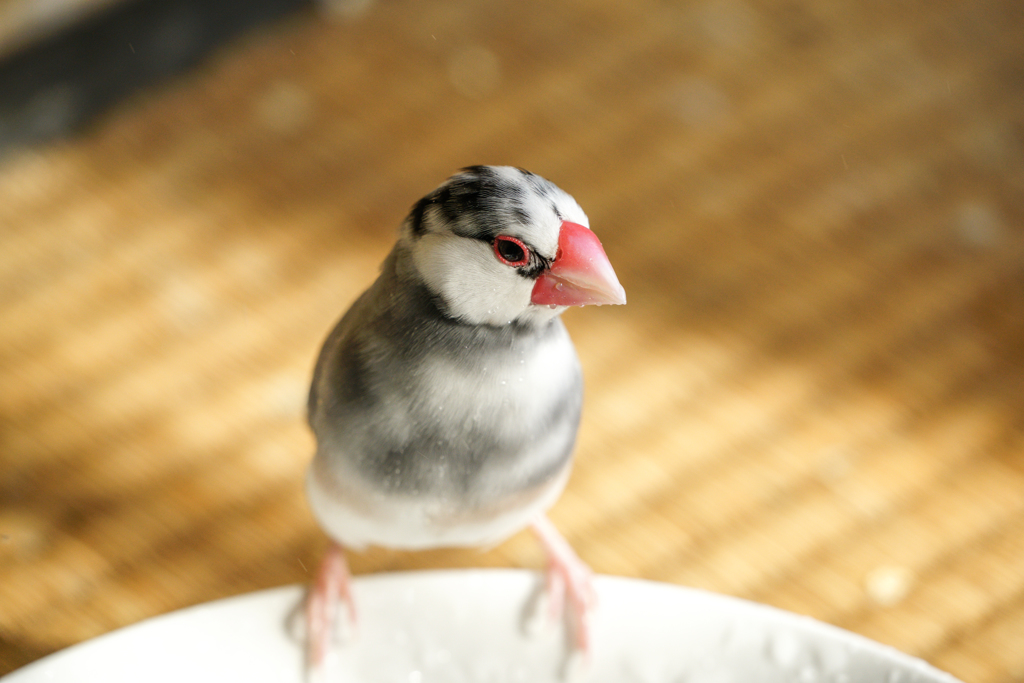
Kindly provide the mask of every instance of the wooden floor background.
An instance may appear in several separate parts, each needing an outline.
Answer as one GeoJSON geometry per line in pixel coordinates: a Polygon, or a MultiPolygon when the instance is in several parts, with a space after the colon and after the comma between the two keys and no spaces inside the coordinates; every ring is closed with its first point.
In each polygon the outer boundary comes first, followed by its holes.
{"type": "MultiPolygon", "coordinates": [[[[915,654],[971,683],[1024,682],[1024,6],[1019,0],[785,1],[764,0],[352,1],[327,15],[309,12],[234,42],[187,76],[131,99],[72,141],[22,151],[0,163],[0,673],[139,619],[203,601],[308,579],[326,543],[303,502],[302,477],[313,448],[302,407],[315,353],[333,321],[372,279],[409,205],[459,167],[479,163],[515,163],[547,176],[581,201],[630,296],[627,307],[574,310],[566,314],[589,380],[576,468],[551,517],[596,571],[706,588],[807,614],[915,654]]],[[[356,574],[414,568],[542,566],[541,550],[523,533],[492,551],[371,552],[351,558],[356,574]]]]}

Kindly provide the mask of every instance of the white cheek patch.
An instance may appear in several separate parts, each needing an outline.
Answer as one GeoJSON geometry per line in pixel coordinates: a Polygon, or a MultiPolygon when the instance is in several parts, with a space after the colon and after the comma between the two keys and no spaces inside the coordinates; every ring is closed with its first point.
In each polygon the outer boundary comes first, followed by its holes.
{"type": "Polygon", "coordinates": [[[448,306],[451,314],[470,324],[507,325],[529,307],[534,282],[521,276],[513,269],[499,262],[491,245],[483,241],[436,234],[428,234],[419,239],[413,249],[413,257],[418,270],[431,290],[438,293],[448,306]]]}

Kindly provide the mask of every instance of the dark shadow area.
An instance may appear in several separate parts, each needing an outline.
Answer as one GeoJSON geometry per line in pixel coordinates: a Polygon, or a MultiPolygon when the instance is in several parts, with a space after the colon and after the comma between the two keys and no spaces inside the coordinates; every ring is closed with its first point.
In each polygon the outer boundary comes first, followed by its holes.
{"type": "Polygon", "coordinates": [[[312,4],[309,0],[224,0],[212,3],[199,0],[135,0],[103,11],[23,49],[0,62],[0,159],[15,148],[72,135],[114,104],[133,93],[194,66],[217,47],[248,30],[312,4]]]}

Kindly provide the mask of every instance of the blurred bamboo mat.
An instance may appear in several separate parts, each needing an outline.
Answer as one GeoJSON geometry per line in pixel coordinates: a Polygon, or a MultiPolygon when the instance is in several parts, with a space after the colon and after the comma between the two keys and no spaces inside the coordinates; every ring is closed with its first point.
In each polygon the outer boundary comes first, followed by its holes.
{"type": "MultiPolygon", "coordinates": [[[[0,167],[0,674],[89,637],[189,604],[308,579],[326,543],[305,507],[301,482],[312,448],[302,410],[315,352],[332,323],[373,277],[409,205],[459,167],[480,162],[518,164],[554,180],[585,207],[630,297],[628,307],[575,310],[565,315],[587,373],[587,400],[574,475],[551,517],[595,570],[713,589],[813,616],[920,656],[970,683],[1024,681],[1024,6],[1019,1],[810,3],[723,0],[689,2],[354,2],[336,17],[304,14],[233,43],[187,76],[126,102],[74,141],[22,151],[0,167]]],[[[527,533],[489,551],[371,552],[351,558],[356,573],[427,567],[542,566],[541,550],[527,533]]]]}

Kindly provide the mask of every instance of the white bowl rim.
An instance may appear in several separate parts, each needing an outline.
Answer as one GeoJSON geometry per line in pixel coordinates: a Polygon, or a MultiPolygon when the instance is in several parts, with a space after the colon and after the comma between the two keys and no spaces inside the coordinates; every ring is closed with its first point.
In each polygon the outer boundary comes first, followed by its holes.
{"type": "MultiPolygon", "coordinates": [[[[601,601],[631,599],[644,595],[658,599],[682,600],[690,607],[699,607],[736,618],[754,619],[814,635],[913,674],[891,679],[932,683],[960,683],[957,679],[912,656],[865,637],[826,623],[764,604],[695,588],[637,578],[597,575],[594,583],[601,601]]],[[[55,676],[54,672],[76,669],[76,662],[99,648],[118,649],[120,642],[132,637],[138,639],[169,624],[201,619],[206,615],[228,615],[240,609],[272,604],[280,611],[282,605],[300,604],[306,588],[300,585],[287,585],[223,598],[187,607],[149,618],[66,648],[29,664],[2,677],[3,683],[34,683],[38,681],[67,680],[55,676]]],[[[402,590],[423,589],[438,591],[463,590],[467,585],[480,583],[504,589],[500,594],[521,593],[539,585],[542,574],[536,570],[487,568],[483,569],[450,569],[408,570],[359,575],[353,578],[357,602],[372,605],[383,596],[402,590]]],[[[84,675],[73,680],[105,680],[84,675]]],[[[274,614],[271,619],[280,620],[282,614],[274,614]]],[[[286,638],[282,627],[282,641],[286,638]]],[[[112,678],[115,683],[122,679],[112,678]]]]}

